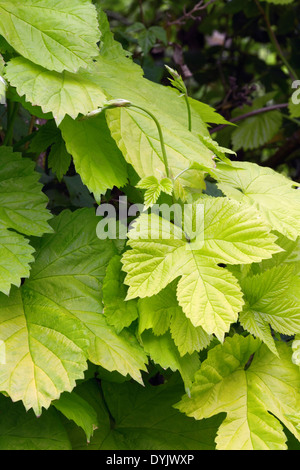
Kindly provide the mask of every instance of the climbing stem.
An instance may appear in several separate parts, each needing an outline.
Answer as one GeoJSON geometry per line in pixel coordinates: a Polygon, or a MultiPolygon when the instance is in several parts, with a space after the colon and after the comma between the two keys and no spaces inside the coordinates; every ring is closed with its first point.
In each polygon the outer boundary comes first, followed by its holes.
{"type": "Polygon", "coordinates": [[[187,107],[188,117],[188,128],[190,132],[192,129],[192,124],[191,109],[190,104],[187,93],[185,93],[184,96],[187,107]]]}

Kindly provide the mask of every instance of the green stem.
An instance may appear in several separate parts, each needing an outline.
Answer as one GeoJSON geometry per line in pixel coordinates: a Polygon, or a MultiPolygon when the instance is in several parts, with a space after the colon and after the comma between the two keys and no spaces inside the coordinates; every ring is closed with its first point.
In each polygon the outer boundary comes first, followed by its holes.
{"type": "Polygon", "coordinates": [[[176,176],[174,179],[174,183],[176,180],[177,179],[183,174],[187,171],[190,170],[190,167],[187,168],[183,170],[178,174],[176,176]]]}
{"type": "Polygon", "coordinates": [[[192,124],[191,109],[189,101],[188,96],[186,93],[184,96],[187,107],[188,117],[188,128],[190,132],[192,129],[192,124]]]}
{"type": "Polygon", "coordinates": [[[15,120],[17,116],[19,107],[19,103],[14,103],[8,102],[7,113],[7,127],[5,137],[2,145],[6,145],[11,146],[13,141],[13,133],[15,120]]]}
{"type": "Polygon", "coordinates": [[[300,121],[299,120],[288,115],[282,113],[282,116],[283,118],[288,120],[298,125],[298,126],[300,125],[300,121]]]}
{"type": "Polygon", "coordinates": [[[166,172],[167,177],[171,178],[171,176],[167,158],[167,155],[165,147],[164,139],[161,127],[158,121],[154,115],[149,111],[145,109],[142,107],[132,104],[130,104],[130,107],[133,107],[141,110],[148,114],[153,120],[155,123],[158,131],[161,147],[162,154],[166,172]]]}
{"type": "Polygon", "coordinates": [[[266,7],[266,12],[261,5],[258,0],[255,0],[255,2],[264,19],[267,29],[270,40],[272,43],[282,61],[288,69],[290,76],[293,80],[297,80],[297,75],[296,73],[286,58],[283,52],[275,34],[271,25],[269,15],[269,9],[270,5],[268,3],[266,7]]]}

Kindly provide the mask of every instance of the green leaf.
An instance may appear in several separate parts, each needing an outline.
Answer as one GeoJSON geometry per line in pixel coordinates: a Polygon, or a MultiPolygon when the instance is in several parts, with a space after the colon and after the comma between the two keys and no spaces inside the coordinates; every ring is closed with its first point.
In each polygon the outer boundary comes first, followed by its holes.
{"type": "Polygon", "coordinates": [[[143,380],[141,375],[141,371],[146,371],[146,365],[148,361],[147,355],[138,342],[135,336],[125,329],[121,333],[117,333],[114,327],[108,325],[104,316],[95,313],[85,314],[80,312],[77,316],[82,320],[88,332],[90,341],[90,347],[88,353],[89,360],[93,363],[100,365],[109,371],[117,371],[124,376],[130,375],[135,380],[143,385],[143,380]]]}
{"type": "MultiPolygon", "coordinates": [[[[152,119],[143,112],[134,108],[109,110],[106,114],[109,127],[112,135],[128,163],[130,163],[141,178],[149,176],[154,176],[158,179],[166,177],[159,137],[156,126],[152,119]]],[[[192,161],[196,161],[213,169],[212,152],[195,136],[189,132],[186,128],[175,121],[166,114],[164,114],[163,108],[160,110],[155,109],[155,113],[158,117],[162,130],[166,148],[168,164],[174,177],[184,170],[188,169],[192,161]]],[[[197,189],[201,186],[203,175],[197,171],[191,170],[185,172],[179,179],[183,185],[197,189]]],[[[152,93],[161,94],[164,90],[153,90],[152,93]]],[[[147,103],[147,108],[152,111],[153,105],[147,103]]],[[[170,101],[175,98],[170,97],[170,101]]],[[[129,96],[124,93],[123,96],[129,96]]],[[[139,87],[144,85],[140,84],[139,87]]]]}
{"type": "Polygon", "coordinates": [[[142,333],[141,338],[142,343],[145,350],[153,361],[165,369],[169,368],[174,372],[178,370],[180,373],[186,389],[188,391],[194,379],[194,376],[200,365],[199,353],[195,352],[181,356],[169,332],[159,336],[154,335],[151,330],[147,330],[142,333]]]}
{"type": "Polygon", "coordinates": [[[174,404],[183,392],[182,383],[174,376],[173,379],[162,385],[152,386],[148,384],[144,387],[128,382],[120,384],[103,383],[104,396],[116,424],[114,430],[122,434],[129,450],[205,450],[214,449],[213,441],[217,427],[220,422],[220,417],[214,418],[200,422],[188,418],[173,408],[174,404]]]}
{"type": "Polygon", "coordinates": [[[100,115],[90,120],[75,121],[70,118],[65,118],[60,127],[68,152],[72,155],[77,173],[79,173],[83,182],[94,195],[95,199],[100,203],[100,196],[110,189],[114,186],[121,187],[125,185],[127,181],[127,170],[126,163],[122,155],[111,136],[105,120],[104,115],[100,115]]]}
{"type": "Polygon", "coordinates": [[[144,196],[144,201],[145,209],[147,209],[155,204],[161,193],[161,192],[165,192],[167,194],[172,195],[173,191],[173,181],[169,178],[164,178],[160,181],[154,176],[150,176],[148,177],[142,178],[136,186],[138,188],[142,189],[146,189],[144,196]]]}
{"type": "Polygon", "coordinates": [[[260,166],[254,163],[246,162],[234,162],[231,169],[220,163],[216,171],[218,180],[218,187],[229,197],[255,207],[259,210],[261,218],[275,230],[289,238],[294,240],[300,235],[300,192],[296,189],[300,185],[269,168],[260,166]]]}
{"type": "Polygon", "coordinates": [[[139,334],[141,334],[148,329],[152,329],[154,335],[162,335],[167,332],[170,327],[172,317],[176,315],[176,311],[180,309],[176,297],[176,283],[172,283],[160,291],[158,294],[151,297],[142,298],[138,300],[139,320],[139,334]]]}
{"type": "Polygon", "coordinates": [[[12,289],[10,297],[1,296],[1,306],[0,337],[5,344],[6,354],[6,363],[0,366],[0,389],[6,391],[14,401],[22,400],[26,409],[32,408],[38,417],[42,412],[42,408],[48,408],[52,400],[58,398],[62,391],[70,391],[74,388],[76,379],[83,378],[83,371],[87,368],[85,351],[88,345],[87,336],[82,324],[72,317],[55,303],[55,296],[51,299],[45,285],[44,295],[34,291],[34,283],[23,286],[21,290],[12,289]]]}
{"type": "Polygon", "coordinates": [[[178,284],[177,295],[178,301],[185,314],[191,321],[195,327],[200,326],[210,335],[213,334],[221,341],[223,341],[225,333],[229,331],[231,323],[234,323],[237,319],[239,310],[241,311],[243,304],[243,296],[239,285],[235,277],[225,269],[217,266],[213,266],[200,256],[195,254],[185,266],[185,273],[181,278],[178,284]]]}
{"type": "Polygon", "coordinates": [[[59,400],[53,401],[53,406],[63,414],[67,419],[72,420],[79,426],[83,429],[86,435],[87,440],[88,444],[95,430],[98,426],[98,420],[96,411],[92,407],[87,401],[81,398],[77,393],[73,392],[71,393],[64,393],[60,396],[59,400]]]}
{"type": "Polygon", "coordinates": [[[75,72],[81,67],[86,67],[98,53],[97,43],[100,36],[97,19],[96,10],[89,0],[74,0],[70,2],[63,0],[31,0],[21,3],[16,0],[0,0],[0,33],[17,52],[33,62],[46,68],[60,72],[64,70],[75,72]]]}
{"type": "Polygon", "coordinates": [[[292,344],[292,352],[293,350],[292,358],[292,362],[297,365],[300,366],[300,335],[296,335],[294,340],[292,344]]]}
{"type": "Polygon", "coordinates": [[[83,378],[83,372],[87,367],[87,358],[110,370],[115,369],[125,374],[130,373],[135,377],[140,378],[139,365],[144,366],[145,355],[134,338],[124,335],[120,337],[106,323],[102,312],[101,289],[108,261],[117,252],[112,240],[99,240],[96,234],[97,220],[93,209],[81,209],[74,212],[64,211],[51,222],[55,233],[35,240],[36,260],[32,267],[31,276],[19,290],[13,289],[9,298],[1,295],[0,338],[5,343],[6,363],[0,366],[0,389],[7,392],[14,401],[23,400],[26,409],[33,408],[36,414],[40,415],[43,407],[48,408],[52,400],[59,398],[60,393],[72,390],[77,379],[83,378]],[[102,349],[98,346],[97,341],[101,344],[102,349]],[[95,344],[98,349],[95,355],[95,344]]]}
{"type": "Polygon", "coordinates": [[[30,282],[36,292],[43,297],[46,292],[51,292],[50,302],[54,301],[58,308],[80,321],[89,342],[87,356],[90,361],[105,368],[110,371],[116,370],[125,376],[129,374],[135,379],[142,382],[140,369],[145,371],[146,355],[133,335],[126,331],[118,335],[113,327],[108,325],[103,314],[102,287],[109,261],[118,252],[113,240],[99,240],[96,234],[97,222],[94,209],[80,209],[72,213],[65,210],[55,221],[55,227],[56,234],[45,239],[40,248],[41,252],[33,267],[30,282]]]}
{"type": "Polygon", "coordinates": [[[12,284],[19,287],[21,283],[21,279],[29,277],[30,269],[30,265],[34,260],[33,256],[34,249],[29,245],[29,241],[20,234],[40,236],[44,233],[52,230],[47,221],[51,216],[46,207],[47,197],[41,192],[41,186],[38,182],[39,176],[34,171],[34,163],[27,159],[22,159],[21,154],[13,152],[11,148],[3,146],[0,149],[0,291],[8,295],[12,284]]]}
{"type": "Polygon", "coordinates": [[[211,343],[212,337],[205,332],[202,327],[194,327],[191,321],[186,317],[181,308],[177,308],[173,317],[172,315],[171,323],[170,327],[171,335],[182,357],[186,354],[191,354],[195,351],[200,351],[207,347],[211,343]]]}
{"type": "Polygon", "coordinates": [[[300,440],[300,434],[297,428],[298,422],[291,419],[289,415],[299,416],[300,390],[299,369],[291,361],[291,352],[289,347],[281,343],[278,348],[279,358],[273,354],[257,340],[250,336],[244,338],[238,334],[231,338],[227,338],[223,345],[219,345],[208,352],[208,357],[202,364],[191,390],[191,397],[186,396],[175,406],[181,411],[199,420],[224,412],[228,415],[219,428],[216,441],[218,450],[283,450],[287,448],[285,443],[286,439],[280,421],[300,440]],[[249,360],[253,359],[249,367],[249,360]]]}
{"type": "Polygon", "coordinates": [[[281,266],[276,266],[259,274],[242,279],[241,284],[245,297],[245,304],[243,311],[240,315],[240,321],[244,328],[266,343],[273,353],[277,354],[275,343],[272,337],[269,325],[277,332],[289,335],[300,333],[300,321],[299,304],[300,300],[298,294],[298,303],[291,298],[291,287],[295,277],[293,265],[284,264],[281,266]]]}
{"type": "Polygon", "coordinates": [[[173,404],[177,402],[184,391],[179,373],[162,385],[154,386],[147,382],[144,387],[130,381],[121,384],[102,380],[100,388],[96,380],[90,380],[81,384],[77,387],[78,393],[83,398],[98,412],[99,427],[95,432],[88,446],[84,435],[81,429],[71,422],[67,424],[68,434],[71,441],[73,450],[133,450],[211,450],[215,448],[214,439],[218,427],[222,419],[218,416],[207,420],[197,421],[187,417],[173,408],[173,404]]]}
{"type": "Polygon", "coordinates": [[[107,268],[105,278],[103,284],[103,298],[104,308],[103,312],[109,324],[113,325],[116,329],[118,333],[130,325],[138,316],[137,303],[135,300],[124,301],[127,293],[127,288],[124,284],[125,273],[121,271],[122,266],[121,261],[121,256],[115,255],[110,261],[107,268]]]}
{"type": "Polygon", "coordinates": [[[195,351],[199,351],[206,347],[211,342],[211,337],[204,331],[202,327],[194,327],[190,320],[186,317],[178,303],[176,296],[176,290],[177,282],[171,284],[154,296],[147,298],[139,299],[138,303],[139,315],[139,334],[141,334],[147,329],[152,329],[154,335],[162,335],[170,329],[171,335],[178,350],[181,356],[187,354],[191,354],[195,351]]]}
{"type": "MultiPolygon", "coordinates": [[[[206,146],[199,141],[198,134],[209,135],[205,125],[197,113],[193,113],[193,124],[194,134],[189,132],[187,128],[186,108],[185,104],[179,97],[177,91],[150,81],[142,77],[143,69],[138,69],[132,61],[121,56],[119,61],[101,55],[96,61],[93,76],[93,80],[107,95],[111,99],[124,99],[151,112],[158,120],[162,128],[170,168],[174,177],[189,166],[192,161],[196,161],[209,167],[213,168],[212,153],[206,146]],[[143,93],[138,92],[142,89],[143,93]]],[[[134,168],[140,177],[155,176],[160,180],[164,175],[165,169],[161,152],[161,145],[156,125],[153,120],[143,111],[133,108],[119,108],[106,111],[106,116],[110,130],[125,158],[134,168]]],[[[198,188],[202,180],[198,172],[192,171],[182,176],[181,181],[198,188]]]]}
{"type": "Polygon", "coordinates": [[[245,150],[250,150],[258,148],[271,140],[279,130],[282,124],[282,116],[279,110],[271,111],[263,113],[244,119],[232,133],[232,138],[233,148],[235,151],[242,148],[245,150]]]}
{"type": "Polygon", "coordinates": [[[135,222],[129,233],[128,245],[132,248],[125,252],[122,259],[123,268],[127,275],[124,282],[129,286],[127,299],[149,297],[158,293],[176,278],[180,277],[177,289],[177,299],[185,314],[195,327],[201,326],[209,335],[214,333],[221,341],[232,323],[237,320],[237,316],[243,305],[242,293],[237,280],[228,270],[217,265],[217,263],[227,263],[231,264],[250,263],[256,259],[270,258],[272,254],[282,250],[274,243],[276,238],[260,220],[256,212],[246,206],[236,204],[226,198],[212,198],[206,197],[201,203],[192,205],[195,215],[203,213],[199,231],[194,240],[188,241],[182,229],[155,214],[142,214],[135,222]],[[257,246],[257,253],[253,247],[257,246]]]}
{"type": "Polygon", "coordinates": [[[76,390],[76,394],[82,398],[97,414],[97,419],[99,426],[94,431],[91,441],[87,443],[86,435],[81,427],[80,427],[73,421],[66,421],[65,425],[72,445],[72,450],[106,450],[110,449],[119,450],[124,449],[124,440],[121,435],[115,430],[111,424],[111,418],[109,414],[109,411],[103,397],[103,393],[98,380],[93,378],[93,379],[86,380],[77,385],[76,390]]]}
{"type": "Polygon", "coordinates": [[[16,87],[18,94],[21,96],[25,95],[25,99],[33,105],[39,105],[44,113],[52,113],[58,126],[62,121],[67,114],[74,119],[80,114],[85,114],[103,105],[107,98],[99,86],[93,82],[92,75],[82,70],[76,74],[66,71],[60,73],[48,70],[39,65],[37,65],[22,57],[17,57],[8,62],[6,69],[6,78],[12,86],[16,87]]]}
{"type": "Polygon", "coordinates": [[[25,278],[29,277],[30,269],[30,265],[34,260],[33,254],[34,250],[29,244],[29,241],[21,235],[0,227],[0,291],[8,295],[12,284],[19,287],[21,283],[21,278],[25,278]]]}
{"type": "Polygon", "coordinates": [[[190,97],[189,98],[189,102],[191,106],[195,113],[197,113],[205,123],[233,125],[233,124],[226,120],[223,116],[216,112],[216,110],[210,106],[206,104],[194,99],[190,97]]]}
{"type": "Polygon", "coordinates": [[[40,176],[34,170],[35,165],[31,160],[23,158],[20,153],[14,153],[10,147],[0,147],[0,220],[3,225],[26,235],[40,236],[44,234],[53,231],[47,222],[51,217],[51,213],[46,209],[47,201],[47,197],[41,192],[42,186],[38,181],[40,176]]]}
{"type": "MultiPolygon", "coordinates": [[[[117,60],[118,62],[123,61],[126,57],[130,56],[130,53],[124,50],[120,42],[119,42],[114,39],[114,35],[111,30],[109,21],[106,15],[101,7],[98,1],[95,6],[97,11],[101,37],[101,41],[99,46],[101,55],[104,57],[107,57],[113,60],[117,60]]],[[[137,71],[140,68],[136,65],[137,71]]]]}
{"type": "Polygon", "coordinates": [[[61,137],[51,148],[48,158],[48,167],[52,169],[52,170],[56,175],[59,181],[61,181],[63,177],[67,172],[70,166],[71,162],[71,155],[67,151],[66,146],[64,141],[61,137]]]}
{"type": "Polygon", "coordinates": [[[213,258],[218,263],[241,264],[256,262],[271,258],[273,254],[283,250],[275,244],[277,237],[270,233],[266,234],[269,230],[268,226],[262,222],[259,212],[245,204],[237,204],[233,201],[227,198],[212,198],[204,199],[204,244],[202,250],[203,255],[213,258]]]}
{"type": "Polygon", "coordinates": [[[8,398],[0,394],[0,408],[2,418],[0,422],[0,450],[12,450],[16,451],[35,450],[39,451],[44,450],[71,450],[71,445],[66,431],[58,412],[53,408],[49,408],[38,420],[32,411],[26,412],[21,403],[14,403],[8,398]]]}

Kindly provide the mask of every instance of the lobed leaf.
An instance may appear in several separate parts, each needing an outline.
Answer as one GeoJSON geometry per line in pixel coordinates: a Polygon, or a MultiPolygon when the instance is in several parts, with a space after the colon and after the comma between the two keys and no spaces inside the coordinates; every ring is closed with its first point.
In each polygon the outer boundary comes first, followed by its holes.
{"type": "Polygon", "coordinates": [[[288,415],[299,415],[300,391],[299,370],[290,360],[291,352],[286,345],[280,344],[277,357],[257,340],[250,336],[244,337],[236,335],[231,338],[227,338],[223,345],[219,345],[209,351],[207,359],[203,362],[199,371],[195,377],[195,382],[191,388],[191,397],[185,396],[175,407],[181,411],[197,419],[208,418],[225,411],[228,415],[219,428],[216,440],[218,450],[286,450],[286,437],[283,431],[280,421],[300,440],[300,435],[295,422],[288,415]],[[250,358],[253,359],[249,367],[250,358]]]}

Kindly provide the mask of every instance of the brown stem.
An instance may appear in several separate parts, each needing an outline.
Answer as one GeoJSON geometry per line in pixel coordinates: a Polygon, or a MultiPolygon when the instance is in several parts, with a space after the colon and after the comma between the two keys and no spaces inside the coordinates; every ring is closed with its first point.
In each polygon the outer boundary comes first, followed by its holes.
{"type": "MultiPolygon", "coordinates": [[[[228,121],[230,123],[235,123],[245,119],[249,117],[255,116],[263,113],[279,109],[288,107],[288,103],[280,103],[282,104],[278,104],[263,108],[260,108],[244,114],[236,117],[228,121]]],[[[227,126],[229,124],[224,124],[210,130],[210,134],[212,134],[221,130],[227,126]]]]}
{"type": "Polygon", "coordinates": [[[207,9],[207,7],[216,2],[218,0],[211,0],[204,4],[204,0],[200,0],[190,11],[187,12],[184,7],[184,14],[179,18],[173,21],[168,21],[167,26],[177,25],[180,26],[184,25],[189,19],[194,19],[198,18],[194,16],[194,14],[200,11],[207,9]]]}

